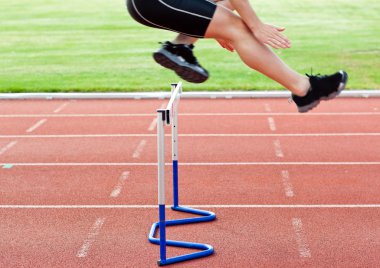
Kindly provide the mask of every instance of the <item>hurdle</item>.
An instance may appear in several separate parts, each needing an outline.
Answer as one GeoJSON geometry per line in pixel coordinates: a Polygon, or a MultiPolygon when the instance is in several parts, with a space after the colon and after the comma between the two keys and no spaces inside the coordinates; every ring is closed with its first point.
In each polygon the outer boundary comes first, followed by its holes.
{"type": "Polygon", "coordinates": [[[181,241],[171,240],[166,240],[166,227],[180,225],[212,221],[216,219],[215,213],[208,211],[196,209],[179,205],[178,168],[178,106],[182,89],[182,83],[171,84],[171,97],[166,108],[157,110],[157,141],[158,163],[158,199],[159,221],[154,223],[150,230],[149,237],[149,241],[160,246],[160,259],[156,262],[160,266],[167,265],[208,256],[214,253],[214,249],[211,245],[205,244],[181,241]],[[173,220],[166,220],[165,215],[166,200],[165,185],[165,126],[171,125],[172,137],[172,160],[173,182],[173,203],[172,210],[197,215],[201,217],[188,218],[173,220]],[[187,248],[200,250],[200,251],[178,256],[167,258],[166,246],[187,248]],[[159,238],[155,238],[155,234],[159,228],[159,238]]]}

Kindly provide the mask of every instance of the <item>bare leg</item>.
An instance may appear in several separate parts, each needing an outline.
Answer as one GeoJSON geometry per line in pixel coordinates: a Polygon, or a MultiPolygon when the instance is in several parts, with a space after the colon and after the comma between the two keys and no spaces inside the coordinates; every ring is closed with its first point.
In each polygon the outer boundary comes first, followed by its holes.
{"type": "Polygon", "coordinates": [[[183,44],[188,45],[193,44],[199,39],[192,37],[181,34],[178,34],[174,40],[171,42],[174,44],[183,44]]]}
{"type": "Polygon", "coordinates": [[[217,7],[215,14],[206,32],[206,38],[224,39],[231,43],[236,50],[243,62],[251,68],[256,70],[276,81],[288,89],[294,94],[300,96],[304,96],[310,87],[309,79],[305,76],[299,74],[286,65],[274,52],[265,45],[258,41],[244,23],[241,18],[226,8],[217,7]]]}

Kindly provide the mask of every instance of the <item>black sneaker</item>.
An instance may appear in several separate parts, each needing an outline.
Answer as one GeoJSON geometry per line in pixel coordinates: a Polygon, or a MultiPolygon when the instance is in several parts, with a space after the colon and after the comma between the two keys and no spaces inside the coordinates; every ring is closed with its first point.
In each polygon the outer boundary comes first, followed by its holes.
{"type": "Polygon", "coordinates": [[[303,113],[307,112],[315,107],[319,104],[321,100],[329,100],[335,98],[345,87],[347,83],[348,77],[347,73],[342,70],[330,76],[312,75],[308,75],[311,86],[308,92],[304,97],[300,97],[292,94],[292,99],[296,104],[299,112],[303,113]]]}
{"type": "Polygon", "coordinates": [[[164,67],[172,70],[176,72],[176,74],[186,81],[194,83],[201,83],[207,80],[209,76],[208,71],[206,70],[199,64],[192,51],[194,47],[193,45],[176,44],[166,41],[159,50],[152,54],[155,61],[164,67]]]}

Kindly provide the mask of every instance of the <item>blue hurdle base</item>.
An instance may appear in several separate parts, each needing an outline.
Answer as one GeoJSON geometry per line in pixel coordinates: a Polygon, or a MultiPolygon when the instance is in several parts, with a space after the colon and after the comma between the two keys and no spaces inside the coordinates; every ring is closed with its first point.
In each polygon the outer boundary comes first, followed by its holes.
{"type": "MultiPolygon", "coordinates": [[[[184,261],[200,258],[208,256],[214,253],[214,249],[211,245],[205,244],[196,243],[180,241],[170,240],[166,240],[166,245],[176,247],[188,248],[201,250],[200,252],[196,252],[188,254],[167,258],[164,260],[160,260],[157,262],[159,266],[163,266],[184,261]]],[[[177,206],[172,206],[172,209],[176,211],[188,213],[202,216],[203,217],[187,218],[175,220],[169,220],[165,222],[165,226],[172,226],[203,222],[207,222],[212,221],[216,219],[215,213],[208,211],[200,210],[187,207],[177,206]]],[[[159,228],[160,222],[155,222],[152,226],[149,235],[149,241],[154,244],[160,245],[160,239],[154,237],[156,232],[159,228]]]]}

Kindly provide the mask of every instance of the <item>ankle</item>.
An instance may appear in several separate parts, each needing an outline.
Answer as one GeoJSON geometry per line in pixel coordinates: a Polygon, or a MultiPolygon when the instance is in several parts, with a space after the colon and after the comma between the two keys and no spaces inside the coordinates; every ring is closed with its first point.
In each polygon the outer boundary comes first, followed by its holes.
{"type": "Polygon", "coordinates": [[[306,77],[302,77],[297,83],[291,90],[293,94],[298,96],[301,97],[305,96],[308,92],[311,86],[309,79],[306,77]]]}

